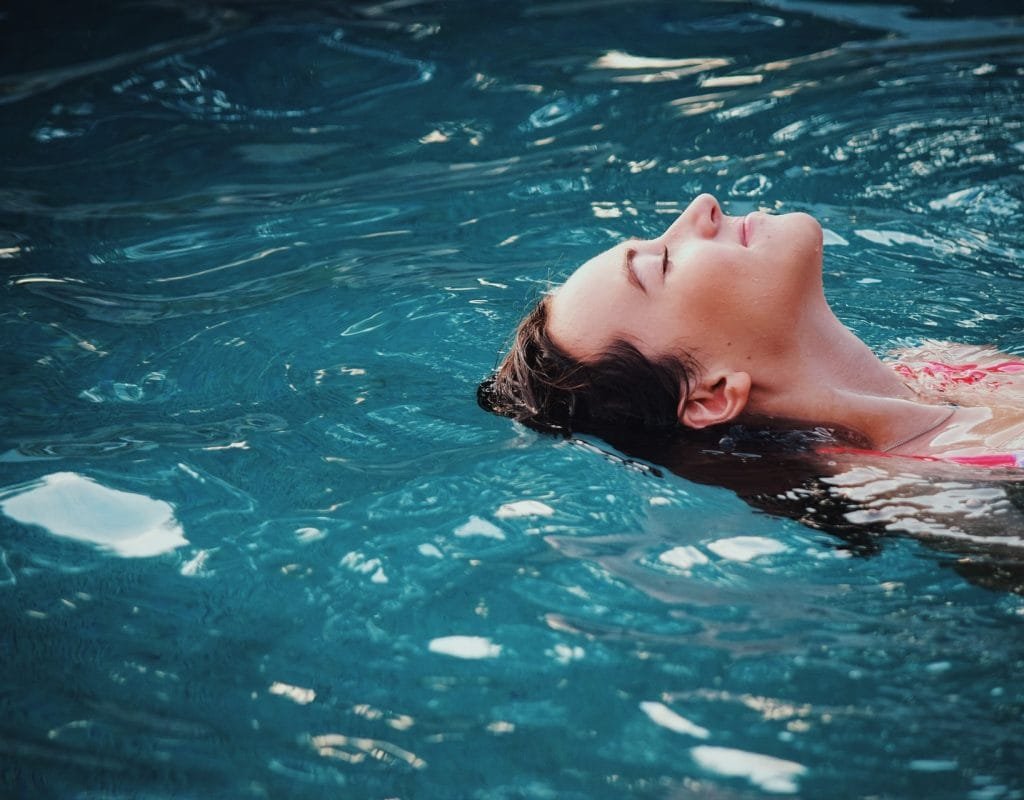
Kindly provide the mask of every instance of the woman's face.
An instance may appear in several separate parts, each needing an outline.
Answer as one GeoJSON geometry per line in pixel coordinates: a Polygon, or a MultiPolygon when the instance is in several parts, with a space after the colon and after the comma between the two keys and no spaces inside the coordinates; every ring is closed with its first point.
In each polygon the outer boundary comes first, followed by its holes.
{"type": "Polygon", "coordinates": [[[568,353],[586,362],[600,356],[615,340],[627,340],[649,358],[689,353],[703,365],[725,356],[735,369],[749,369],[750,363],[792,345],[789,338],[802,311],[816,301],[824,302],[822,283],[822,231],[815,219],[801,212],[775,216],[757,211],[744,217],[727,217],[711,195],[699,195],[660,237],[648,240],[628,240],[587,261],[549,299],[549,336],[568,353]]]}

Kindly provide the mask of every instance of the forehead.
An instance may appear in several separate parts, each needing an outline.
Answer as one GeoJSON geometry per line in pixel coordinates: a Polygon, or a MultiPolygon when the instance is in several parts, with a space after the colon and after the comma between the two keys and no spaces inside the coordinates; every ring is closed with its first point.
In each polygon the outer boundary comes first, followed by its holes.
{"type": "Polygon", "coordinates": [[[627,295],[628,285],[622,270],[616,268],[624,263],[626,243],[621,243],[593,257],[581,266],[548,297],[548,333],[557,345],[578,358],[598,355],[616,338],[615,319],[620,318],[627,295]]]}
{"type": "Polygon", "coordinates": [[[578,267],[554,293],[557,295],[567,288],[571,292],[579,289],[589,281],[594,279],[607,271],[613,271],[615,263],[622,263],[628,241],[623,241],[595,255],[578,267]]]}

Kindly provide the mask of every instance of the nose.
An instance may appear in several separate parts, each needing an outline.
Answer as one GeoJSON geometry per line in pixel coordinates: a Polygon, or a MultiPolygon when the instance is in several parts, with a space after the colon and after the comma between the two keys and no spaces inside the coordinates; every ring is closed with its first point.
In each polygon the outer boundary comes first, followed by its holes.
{"type": "Polygon", "coordinates": [[[720,227],[723,215],[719,204],[714,196],[705,193],[696,197],[676,220],[669,227],[662,236],[666,241],[671,241],[690,235],[706,238],[713,238],[717,233],[720,227]]]}

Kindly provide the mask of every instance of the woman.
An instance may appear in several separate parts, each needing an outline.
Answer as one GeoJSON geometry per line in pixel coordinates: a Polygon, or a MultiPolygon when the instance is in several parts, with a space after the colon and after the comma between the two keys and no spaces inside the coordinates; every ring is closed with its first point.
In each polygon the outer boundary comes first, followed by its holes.
{"type": "Polygon", "coordinates": [[[828,428],[835,444],[880,453],[991,466],[1024,466],[1024,362],[983,350],[961,351],[970,363],[951,363],[926,349],[906,354],[895,364],[885,363],[838,320],[825,300],[822,276],[822,229],[808,214],[727,216],[712,195],[701,195],[656,239],[627,241],[587,261],[562,286],[541,300],[519,326],[510,352],[477,393],[482,406],[538,428],[555,431],[719,431],[725,425],[777,430],[828,428]]]}

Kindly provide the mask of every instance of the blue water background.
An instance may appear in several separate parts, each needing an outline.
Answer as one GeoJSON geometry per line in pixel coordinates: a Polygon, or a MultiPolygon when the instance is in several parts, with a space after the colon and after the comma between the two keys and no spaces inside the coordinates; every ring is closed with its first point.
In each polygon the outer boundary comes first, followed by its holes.
{"type": "MultiPolygon", "coordinates": [[[[930,338],[987,344],[1024,356],[1024,31],[1018,5],[642,2],[543,2],[14,4],[0,11],[0,323],[3,328],[0,459],[0,795],[30,798],[742,798],[766,796],[1002,799],[1024,796],[1024,604],[1013,571],[1024,527],[1007,521],[1003,553],[981,579],[930,540],[895,534],[867,550],[790,517],[762,512],[730,490],[630,465],[592,445],[548,439],[478,410],[473,395],[522,313],[550,283],[622,236],[658,233],[700,190],[716,193],[729,212],[809,210],[826,226],[826,288],[841,318],[878,351],[930,338]]],[[[996,528],[1007,510],[964,492],[996,528]]]]}

